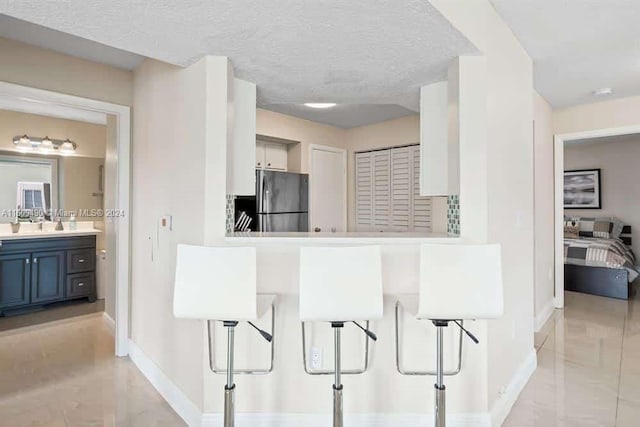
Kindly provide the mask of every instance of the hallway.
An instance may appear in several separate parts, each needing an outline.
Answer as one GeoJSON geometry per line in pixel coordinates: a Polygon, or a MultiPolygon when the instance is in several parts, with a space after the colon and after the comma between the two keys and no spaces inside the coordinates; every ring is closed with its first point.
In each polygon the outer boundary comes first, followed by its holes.
{"type": "Polygon", "coordinates": [[[571,427],[601,426],[606,427],[637,427],[640,423],[640,301],[638,294],[630,302],[582,294],[567,292],[565,298],[565,310],[557,310],[540,333],[536,335],[536,346],[538,353],[538,367],[517,401],[504,425],[506,427],[550,427],[554,426],[571,427]]]}
{"type": "Polygon", "coordinates": [[[185,425],[128,358],[119,359],[114,356],[114,340],[111,330],[105,325],[101,312],[20,331],[0,332],[0,417],[2,426],[21,427],[46,426],[50,427],[127,426],[135,427],[160,426],[178,426],[185,425]]]}

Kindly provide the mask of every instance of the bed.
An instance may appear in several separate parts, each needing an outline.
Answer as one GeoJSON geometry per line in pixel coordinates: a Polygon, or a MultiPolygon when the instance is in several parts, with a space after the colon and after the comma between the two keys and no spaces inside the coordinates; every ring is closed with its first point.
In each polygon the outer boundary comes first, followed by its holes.
{"type": "Polygon", "coordinates": [[[636,259],[631,247],[631,227],[627,225],[619,225],[619,231],[615,230],[616,226],[613,219],[608,225],[598,225],[598,220],[590,218],[571,221],[573,225],[579,228],[578,235],[567,234],[567,228],[565,223],[564,255],[565,261],[564,272],[565,290],[621,299],[629,299],[634,293],[634,283],[640,274],[636,266],[636,259]]]}

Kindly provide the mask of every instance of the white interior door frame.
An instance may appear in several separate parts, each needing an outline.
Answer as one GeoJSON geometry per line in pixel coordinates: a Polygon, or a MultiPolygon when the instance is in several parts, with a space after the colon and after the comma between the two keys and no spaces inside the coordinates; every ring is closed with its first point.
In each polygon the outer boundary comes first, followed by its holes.
{"type": "Polygon", "coordinates": [[[347,207],[348,203],[347,188],[347,152],[345,149],[315,144],[310,144],[309,149],[309,224],[310,232],[313,222],[315,210],[313,204],[313,199],[312,195],[313,187],[312,180],[313,182],[313,151],[325,151],[342,154],[343,166],[343,195],[344,199],[343,203],[344,207],[342,216],[343,218],[343,229],[347,231],[347,207]]]}
{"type": "Polygon", "coordinates": [[[640,125],[601,129],[572,133],[556,134],[554,138],[554,234],[555,292],[554,304],[556,308],[564,308],[564,199],[563,195],[564,191],[564,143],[581,139],[607,137],[625,135],[640,133],[640,125]]]}
{"type": "Polygon", "coordinates": [[[129,338],[130,292],[130,220],[131,214],[130,191],[131,114],[130,107],[56,92],[33,88],[0,81],[0,95],[15,99],[45,103],[55,106],[70,107],[83,110],[108,114],[117,117],[117,181],[116,196],[117,204],[116,209],[125,212],[123,216],[116,217],[116,236],[117,242],[115,316],[115,351],[117,356],[125,356],[129,354],[128,343],[129,338]]]}

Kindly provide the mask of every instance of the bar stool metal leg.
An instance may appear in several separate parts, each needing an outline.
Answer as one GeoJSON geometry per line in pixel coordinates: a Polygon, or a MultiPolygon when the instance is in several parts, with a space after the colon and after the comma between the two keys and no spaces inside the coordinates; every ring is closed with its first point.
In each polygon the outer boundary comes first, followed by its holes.
{"type": "Polygon", "coordinates": [[[436,376],[436,384],[434,385],[435,393],[435,427],[446,427],[446,389],[443,380],[444,375],[443,350],[443,328],[448,326],[448,321],[444,321],[434,320],[433,322],[436,327],[437,335],[437,347],[436,376]]]}
{"type": "Polygon", "coordinates": [[[333,322],[332,326],[334,329],[334,345],[335,369],[333,391],[333,427],[343,427],[343,386],[341,382],[341,330],[344,326],[344,322],[333,322]]]}
{"type": "Polygon", "coordinates": [[[224,422],[224,427],[234,427],[235,398],[234,394],[235,390],[235,386],[233,377],[234,355],[234,336],[235,328],[239,322],[224,321],[224,326],[228,328],[227,364],[227,382],[225,386],[224,422]]]}

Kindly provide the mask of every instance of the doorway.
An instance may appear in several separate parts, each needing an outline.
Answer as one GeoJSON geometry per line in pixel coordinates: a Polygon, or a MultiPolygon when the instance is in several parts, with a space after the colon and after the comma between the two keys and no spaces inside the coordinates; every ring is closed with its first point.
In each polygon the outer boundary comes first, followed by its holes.
{"type": "Polygon", "coordinates": [[[89,115],[96,114],[106,115],[111,134],[107,136],[112,139],[112,150],[107,152],[106,165],[107,170],[111,161],[112,167],[113,203],[107,205],[104,213],[106,234],[113,233],[113,251],[115,255],[109,262],[112,268],[115,287],[114,304],[115,352],[117,356],[128,356],[129,326],[129,303],[130,215],[130,151],[131,145],[130,108],[125,106],[7,83],[0,81],[0,96],[24,105],[30,103],[37,104],[41,115],[44,109],[72,109],[89,115]]]}
{"type": "Polygon", "coordinates": [[[587,140],[601,138],[622,136],[636,134],[640,134],[640,126],[626,126],[628,127],[610,128],[564,134],[558,134],[554,136],[554,241],[555,245],[554,252],[555,274],[555,299],[554,297],[555,308],[564,308],[565,303],[564,292],[565,288],[564,259],[564,183],[565,160],[564,155],[565,143],[581,140],[587,140]]]}
{"type": "Polygon", "coordinates": [[[310,223],[310,230],[317,232],[345,232],[347,227],[347,196],[346,192],[347,182],[347,175],[346,171],[347,157],[346,150],[330,147],[311,144],[309,160],[310,223]]]}

